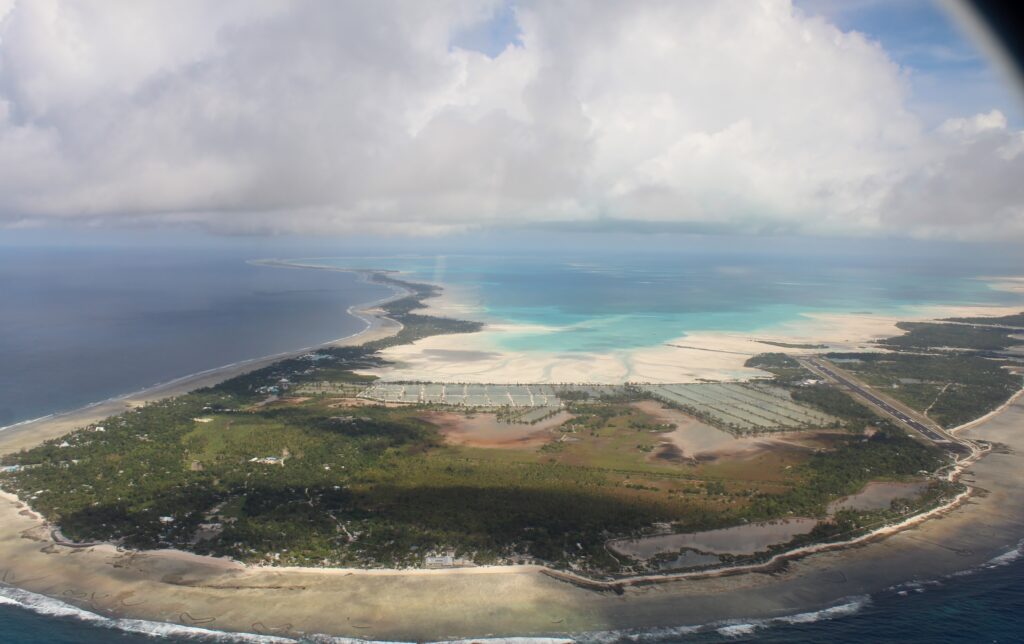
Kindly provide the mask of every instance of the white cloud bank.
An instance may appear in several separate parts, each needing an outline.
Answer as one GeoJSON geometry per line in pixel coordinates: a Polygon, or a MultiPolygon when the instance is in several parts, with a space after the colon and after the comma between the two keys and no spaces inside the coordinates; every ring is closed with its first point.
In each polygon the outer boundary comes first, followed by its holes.
{"type": "Polygon", "coordinates": [[[192,222],[223,232],[392,232],[425,234],[485,226],[614,222],[666,228],[990,238],[1024,235],[1024,133],[1009,128],[1004,114],[958,115],[931,131],[908,108],[909,79],[878,44],[796,10],[785,0],[694,2],[520,2],[515,9],[521,38],[494,58],[451,45],[456,35],[487,20],[496,7],[480,2],[255,2],[58,2],[30,0],[0,10],[0,226],[34,226],[69,220],[101,225],[192,222]]]}

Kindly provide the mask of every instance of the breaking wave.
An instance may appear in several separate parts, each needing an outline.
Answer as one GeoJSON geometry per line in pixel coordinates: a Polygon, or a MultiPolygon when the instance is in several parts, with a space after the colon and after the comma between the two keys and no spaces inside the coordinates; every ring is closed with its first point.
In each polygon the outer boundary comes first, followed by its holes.
{"type": "MultiPolygon", "coordinates": [[[[818,610],[771,618],[726,620],[702,625],[630,630],[614,630],[581,634],[570,637],[499,637],[445,640],[434,644],[468,644],[472,642],[485,642],[489,644],[569,644],[573,642],[588,644],[608,644],[619,642],[653,643],[675,641],[689,637],[709,636],[729,639],[750,637],[760,630],[789,625],[807,624],[850,616],[859,612],[871,603],[871,598],[865,595],[851,597],[839,604],[818,610]]],[[[230,642],[262,644],[294,644],[300,642],[320,644],[369,644],[374,641],[323,635],[304,635],[301,640],[286,637],[253,633],[235,633],[155,621],[107,617],[40,594],[0,584],[0,606],[13,606],[51,617],[78,620],[95,627],[106,628],[157,638],[170,638],[203,642],[230,642]]],[[[946,576],[942,579],[956,578],[1010,565],[1024,557],[1024,539],[1014,548],[971,569],[946,576]]],[[[914,580],[886,589],[899,595],[924,592],[944,585],[943,580],[914,580]]]]}
{"type": "MultiPolygon", "coordinates": [[[[43,616],[77,620],[87,623],[92,626],[157,638],[173,638],[177,640],[193,640],[199,642],[217,642],[251,644],[295,644],[301,640],[284,637],[251,633],[235,633],[170,623],[135,619],[107,617],[46,596],[10,586],[0,585],[0,605],[16,606],[43,616]]],[[[365,644],[364,640],[313,635],[302,640],[319,644],[365,644]]]]}
{"type": "Polygon", "coordinates": [[[982,566],[982,568],[987,569],[995,568],[1007,565],[1020,559],[1024,554],[1024,541],[1020,541],[1015,548],[1005,553],[994,558],[982,566]]]}
{"type": "MultiPolygon", "coordinates": [[[[107,617],[47,596],[6,585],[0,583],[0,605],[17,607],[43,616],[81,621],[95,627],[106,628],[159,639],[168,638],[206,642],[250,644],[297,644],[301,643],[320,644],[396,644],[400,643],[321,635],[303,635],[302,639],[262,634],[229,632],[157,621],[107,617]]],[[[568,638],[505,637],[501,638],[479,638],[443,641],[435,644],[468,644],[472,642],[485,642],[489,644],[572,644],[573,640],[568,638]]]]}
{"type": "Polygon", "coordinates": [[[759,630],[776,626],[795,624],[806,624],[843,617],[856,614],[871,602],[867,595],[847,598],[843,603],[815,611],[804,612],[786,616],[758,619],[736,620],[726,620],[699,626],[688,626],[625,631],[607,631],[579,636],[575,641],[597,644],[609,644],[613,642],[663,642],[674,641],[686,636],[693,636],[706,633],[715,633],[726,638],[736,638],[750,636],[759,630]]]}

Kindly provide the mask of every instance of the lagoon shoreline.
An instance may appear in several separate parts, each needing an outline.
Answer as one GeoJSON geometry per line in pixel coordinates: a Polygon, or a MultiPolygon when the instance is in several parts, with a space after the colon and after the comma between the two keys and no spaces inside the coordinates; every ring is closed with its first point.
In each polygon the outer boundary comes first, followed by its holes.
{"type": "MultiPolygon", "coordinates": [[[[616,592],[599,592],[559,580],[540,566],[503,566],[442,570],[366,570],[250,567],[233,561],[174,551],[129,552],[108,544],[76,548],[54,542],[51,527],[12,494],[0,497],[0,582],[44,595],[101,615],[179,624],[231,632],[272,634],[292,638],[319,633],[367,639],[415,640],[496,636],[545,636],[670,627],[690,627],[733,620],[766,619],[821,610],[915,579],[932,579],[979,566],[1017,548],[1024,533],[1024,511],[1014,501],[1023,490],[1018,453],[1024,453],[1024,403],[1019,399],[963,429],[964,436],[998,443],[1002,447],[967,465],[964,477],[974,492],[924,522],[921,518],[898,532],[801,555],[798,560],[783,559],[759,571],[731,571],[658,580],[658,584],[626,584],[616,592]]],[[[74,411],[23,423],[0,432],[0,452],[17,451],[146,402],[178,395],[313,349],[309,348],[215,369],[74,411]]],[[[402,327],[376,307],[404,294],[397,291],[391,298],[352,309],[369,322],[365,331],[323,346],[352,345],[395,334],[402,327]]]]}

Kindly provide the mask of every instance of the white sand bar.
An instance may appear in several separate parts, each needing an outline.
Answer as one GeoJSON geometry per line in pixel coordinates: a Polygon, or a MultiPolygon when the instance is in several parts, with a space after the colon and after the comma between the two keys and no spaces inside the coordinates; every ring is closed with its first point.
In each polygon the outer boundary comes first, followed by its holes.
{"type": "MultiPolygon", "coordinates": [[[[457,383],[682,383],[702,380],[742,380],[770,375],[759,370],[745,367],[744,363],[754,355],[774,351],[802,354],[836,351],[879,351],[873,340],[903,334],[895,323],[910,320],[929,320],[958,316],[993,316],[1019,313],[1020,307],[989,307],[945,306],[941,307],[920,307],[896,317],[861,313],[830,313],[808,314],[795,321],[756,332],[745,333],[702,331],[686,333],[682,329],[678,338],[655,346],[598,353],[513,351],[502,348],[501,335],[522,330],[520,326],[502,323],[489,324],[478,333],[435,336],[410,344],[387,348],[382,354],[391,364],[365,372],[389,381],[424,381],[457,383]],[[781,348],[764,342],[825,345],[815,349],[781,348]]],[[[449,302],[444,308],[428,307],[427,313],[469,316],[467,310],[453,310],[449,302]]]]}

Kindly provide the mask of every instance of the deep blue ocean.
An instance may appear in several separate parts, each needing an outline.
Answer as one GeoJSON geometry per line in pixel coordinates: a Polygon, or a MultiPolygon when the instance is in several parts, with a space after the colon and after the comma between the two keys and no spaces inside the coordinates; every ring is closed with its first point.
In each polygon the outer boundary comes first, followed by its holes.
{"type": "Polygon", "coordinates": [[[365,283],[352,273],[277,268],[247,264],[251,255],[188,249],[74,248],[0,248],[0,427],[143,389],[158,383],[235,362],[319,344],[360,331],[366,324],[345,312],[350,305],[373,301],[391,293],[386,287],[365,283]]]}
{"type": "MultiPolygon", "coordinates": [[[[35,248],[0,247],[0,426],[64,410],[221,365],[320,343],[359,331],[364,323],[346,314],[347,307],[387,296],[387,289],[364,283],[351,273],[253,266],[245,261],[274,254],[243,249],[35,248]]],[[[1024,258],[976,253],[951,264],[946,256],[910,252],[846,253],[742,253],[697,247],[676,255],[667,250],[632,260],[620,253],[560,255],[550,247],[543,255],[469,257],[458,255],[353,257],[325,260],[324,264],[402,269],[417,277],[438,280],[475,297],[481,315],[559,329],[559,333],[509,339],[520,348],[546,350],[554,343],[567,343],[566,350],[600,350],[610,338],[642,324],[638,342],[660,342],[665,334],[699,328],[743,329],[759,320],[774,323],[809,310],[892,311],[904,306],[946,303],[1013,304],[1020,297],[990,289],[978,276],[1024,274],[1024,258]]],[[[592,641],[801,642],[1024,642],[1024,560],[1013,553],[988,566],[941,580],[923,580],[868,597],[851,598],[836,609],[768,622],[717,624],[698,630],[595,634],[584,638],[592,641]]],[[[173,632],[153,624],[111,621],[47,599],[0,587],[0,642],[51,643],[139,642],[237,638],[210,634],[173,632]]],[[[311,257],[290,251],[275,256],[311,257]]]]}

